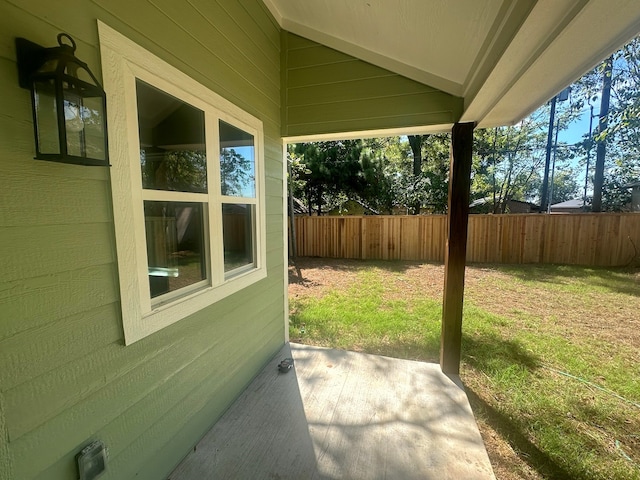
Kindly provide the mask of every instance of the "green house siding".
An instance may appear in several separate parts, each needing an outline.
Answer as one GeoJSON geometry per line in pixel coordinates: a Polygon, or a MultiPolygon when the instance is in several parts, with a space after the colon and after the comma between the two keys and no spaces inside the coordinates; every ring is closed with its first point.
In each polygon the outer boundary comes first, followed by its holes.
{"type": "Polygon", "coordinates": [[[462,99],[448,94],[283,30],[281,34],[282,50],[282,132],[285,137],[365,130],[373,130],[447,124],[453,123],[460,118],[463,106],[462,99]]]}
{"type": "Polygon", "coordinates": [[[108,473],[103,478],[113,480],[166,478],[171,470],[210,427],[284,341],[282,163],[280,112],[280,30],[260,0],[158,0],[153,2],[124,0],[11,0],[0,0],[0,95],[4,101],[0,117],[0,258],[3,274],[0,280],[0,479],[76,480],[75,454],[91,440],[101,439],[109,449],[108,473]],[[123,342],[109,169],[34,161],[33,130],[28,92],[18,87],[13,38],[22,37],[52,47],[59,32],[68,32],[78,43],[77,55],[101,78],[97,18],[262,121],[265,135],[267,278],[203,310],[125,348],[123,342]]]}

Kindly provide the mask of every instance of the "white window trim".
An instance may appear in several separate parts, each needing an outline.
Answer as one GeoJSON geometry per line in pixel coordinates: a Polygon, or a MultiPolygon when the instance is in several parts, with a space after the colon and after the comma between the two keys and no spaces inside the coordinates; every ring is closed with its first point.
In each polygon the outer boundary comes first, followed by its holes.
{"type": "MultiPolygon", "coordinates": [[[[98,20],[104,89],[107,93],[111,182],[125,344],[130,344],[178,321],[266,277],[266,229],[264,165],[264,136],[262,122],[133,42],[98,20]],[[250,203],[255,206],[255,269],[240,268],[225,277],[222,247],[222,241],[209,241],[209,264],[219,268],[208,267],[211,284],[168,303],[152,306],[149,290],[143,199],[153,196],[153,192],[142,190],[137,120],[136,77],[203,110],[208,120],[214,111],[213,119],[220,119],[246,131],[254,136],[256,197],[250,200],[242,197],[221,197],[220,188],[219,168],[208,168],[216,174],[209,178],[208,223],[208,239],[222,238],[222,213],[218,211],[222,201],[232,199],[237,203],[250,203]]],[[[205,121],[208,165],[219,160],[217,122],[205,121]]]]}

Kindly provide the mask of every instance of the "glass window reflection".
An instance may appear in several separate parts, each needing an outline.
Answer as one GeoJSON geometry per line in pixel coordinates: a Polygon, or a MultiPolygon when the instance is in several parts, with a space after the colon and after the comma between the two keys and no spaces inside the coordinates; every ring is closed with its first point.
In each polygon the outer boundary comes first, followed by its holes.
{"type": "Polygon", "coordinates": [[[228,272],[247,265],[254,265],[254,247],[253,230],[254,206],[247,204],[223,204],[222,208],[223,220],[224,265],[224,271],[228,272]]]}
{"type": "Polygon", "coordinates": [[[206,279],[206,249],[204,241],[204,206],[199,203],[144,201],[144,208],[149,280],[152,298],[162,295],[199,282],[206,279]]]}
{"type": "Polygon", "coordinates": [[[254,136],[225,122],[220,121],[219,127],[220,131],[220,144],[221,152],[220,157],[221,191],[222,195],[251,198],[255,198],[255,153],[254,136]]]}
{"type": "Polygon", "coordinates": [[[147,189],[207,193],[207,181],[204,112],[139,80],[136,80],[140,150],[140,157],[143,188],[147,189]]]}

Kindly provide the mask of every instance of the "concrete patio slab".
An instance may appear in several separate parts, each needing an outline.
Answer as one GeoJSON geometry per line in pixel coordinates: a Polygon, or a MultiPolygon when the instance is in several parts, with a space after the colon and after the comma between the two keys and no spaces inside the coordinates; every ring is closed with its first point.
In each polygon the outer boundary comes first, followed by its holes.
{"type": "Polygon", "coordinates": [[[288,343],[280,351],[170,476],[170,480],[235,479],[438,479],[495,479],[486,451],[466,396],[458,378],[443,375],[439,365],[288,343]],[[295,367],[287,373],[280,373],[276,365],[286,357],[294,357],[295,367]]]}

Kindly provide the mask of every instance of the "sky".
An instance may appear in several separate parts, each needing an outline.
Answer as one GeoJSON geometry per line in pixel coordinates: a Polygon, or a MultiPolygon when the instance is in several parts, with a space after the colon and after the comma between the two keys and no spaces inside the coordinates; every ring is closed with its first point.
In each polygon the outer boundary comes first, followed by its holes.
{"type": "MultiPolygon", "coordinates": [[[[588,105],[581,113],[580,117],[569,125],[568,129],[559,132],[558,137],[558,142],[561,143],[574,144],[581,141],[584,135],[589,133],[589,119],[590,111],[588,105]]],[[[597,117],[593,121],[593,127],[597,126],[597,117]]],[[[597,107],[595,111],[597,114],[597,107]]]]}

